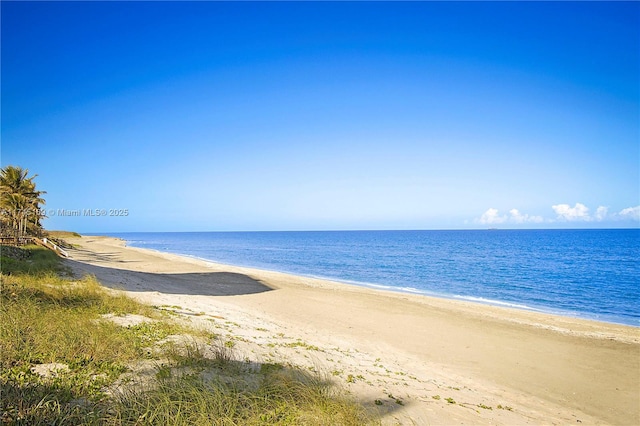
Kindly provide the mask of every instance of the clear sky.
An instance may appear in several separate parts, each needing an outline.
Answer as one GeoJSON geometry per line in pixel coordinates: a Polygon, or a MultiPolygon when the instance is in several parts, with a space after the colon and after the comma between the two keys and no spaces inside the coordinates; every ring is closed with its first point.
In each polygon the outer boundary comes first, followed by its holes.
{"type": "Polygon", "coordinates": [[[2,166],[19,165],[37,174],[38,189],[47,190],[45,227],[83,232],[274,230],[638,227],[640,218],[640,3],[614,2],[446,2],[369,3],[77,2],[1,2],[2,166]],[[62,211],[79,211],[81,216],[64,216],[62,211]]]}

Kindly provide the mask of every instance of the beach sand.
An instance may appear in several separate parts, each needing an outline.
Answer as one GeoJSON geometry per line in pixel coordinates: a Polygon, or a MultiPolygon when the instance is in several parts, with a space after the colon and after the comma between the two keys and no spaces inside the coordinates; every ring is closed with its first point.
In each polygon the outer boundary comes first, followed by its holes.
{"type": "Polygon", "coordinates": [[[384,424],[597,424],[640,425],[640,328],[630,327],[465,302],[377,290],[275,272],[231,266],[125,246],[124,242],[111,237],[87,237],[67,239],[78,248],[70,250],[69,264],[76,275],[93,274],[107,287],[123,290],[137,299],[175,312],[233,342],[240,357],[259,362],[289,362],[327,375],[361,402],[383,414],[384,424]]]}

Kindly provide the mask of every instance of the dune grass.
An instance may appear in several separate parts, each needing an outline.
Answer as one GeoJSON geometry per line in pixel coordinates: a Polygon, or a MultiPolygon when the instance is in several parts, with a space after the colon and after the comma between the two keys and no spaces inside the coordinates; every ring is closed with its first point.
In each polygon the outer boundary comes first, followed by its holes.
{"type": "Polygon", "coordinates": [[[368,423],[361,407],[346,399],[336,392],[330,383],[310,374],[278,364],[267,364],[256,370],[241,362],[232,361],[203,368],[191,368],[184,373],[162,375],[153,388],[121,394],[117,422],[129,424],[218,425],[262,425],[266,424],[289,425],[360,425],[368,423]]]}
{"type": "Polygon", "coordinates": [[[59,239],[75,237],[80,237],[82,236],[78,233],[70,231],[51,230],[46,232],[47,236],[55,238],[61,238],[59,239]]]}
{"type": "Polygon", "coordinates": [[[0,265],[1,271],[4,275],[11,274],[28,274],[33,275],[52,274],[56,275],[62,273],[67,272],[61,264],[57,255],[51,251],[35,245],[31,245],[23,247],[19,247],[0,245],[0,265]]]}
{"type": "Polygon", "coordinates": [[[47,424],[134,425],[179,425],[338,424],[349,425],[376,423],[360,406],[347,399],[327,380],[295,368],[276,364],[258,364],[234,359],[233,350],[205,331],[189,328],[164,312],[104,288],[92,277],[76,280],[64,277],[65,271],[55,254],[39,246],[2,251],[0,282],[0,351],[1,421],[8,424],[41,425],[47,424]],[[151,363],[154,373],[150,381],[122,381],[134,366],[143,362],[151,363]],[[146,317],[148,321],[124,327],[104,318],[106,314],[118,316],[134,314],[146,317]],[[170,336],[190,336],[187,344],[171,343],[170,336]]]}

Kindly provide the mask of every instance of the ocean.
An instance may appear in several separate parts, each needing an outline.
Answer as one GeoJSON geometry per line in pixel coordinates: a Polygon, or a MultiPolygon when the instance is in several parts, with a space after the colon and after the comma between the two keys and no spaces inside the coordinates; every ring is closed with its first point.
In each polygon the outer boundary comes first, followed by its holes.
{"type": "Polygon", "coordinates": [[[110,233],[108,235],[124,239],[131,246],[190,256],[222,263],[290,273],[395,291],[471,301],[635,326],[640,328],[640,229],[611,229],[607,230],[470,230],[448,231],[378,231],[234,232],[110,233]]]}

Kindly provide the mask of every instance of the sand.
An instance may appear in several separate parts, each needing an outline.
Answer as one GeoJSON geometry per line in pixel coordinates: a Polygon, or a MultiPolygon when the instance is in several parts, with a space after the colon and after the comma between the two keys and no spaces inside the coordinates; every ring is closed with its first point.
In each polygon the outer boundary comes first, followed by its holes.
{"type": "Polygon", "coordinates": [[[70,250],[68,262],[76,275],[93,274],[107,287],[122,290],[137,299],[177,313],[233,342],[240,357],[257,362],[286,362],[324,374],[369,407],[379,410],[385,424],[597,424],[640,425],[640,332],[638,328],[458,301],[383,291],[274,272],[231,266],[125,246],[124,242],[112,237],[87,237],[68,239],[78,248],[70,250]]]}

